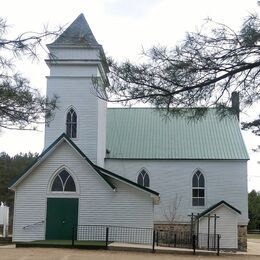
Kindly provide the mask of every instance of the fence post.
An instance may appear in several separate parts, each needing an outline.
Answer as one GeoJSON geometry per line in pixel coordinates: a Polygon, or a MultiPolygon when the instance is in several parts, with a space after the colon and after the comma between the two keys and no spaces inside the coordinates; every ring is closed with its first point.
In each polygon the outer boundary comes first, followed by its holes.
{"type": "Polygon", "coordinates": [[[156,242],[158,243],[156,243],[158,247],[159,243],[159,234],[158,229],[156,235],[157,233],[156,237],[157,235],[156,242]]]}
{"type": "Polygon", "coordinates": [[[155,251],[155,230],[153,230],[153,237],[152,250],[153,254],[155,251]]]}
{"type": "Polygon", "coordinates": [[[220,236],[218,233],[217,238],[217,256],[219,256],[219,252],[220,242],[220,236]]]}
{"type": "Polygon", "coordinates": [[[177,243],[177,234],[175,232],[174,237],[174,247],[176,247],[177,243]]]}
{"type": "Polygon", "coordinates": [[[108,245],[109,235],[109,227],[106,227],[106,249],[108,249],[108,245]]]}
{"type": "Polygon", "coordinates": [[[75,235],[74,237],[75,231],[74,232],[75,228],[73,225],[72,230],[72,247],[74,247],[74,243],[75,235]]]}
{"type": "Polygon", "coordinates": [[[194,234],[192,236],[192,240],[193,252],[194,256],[196,253],[196,235],[194,234]]]}

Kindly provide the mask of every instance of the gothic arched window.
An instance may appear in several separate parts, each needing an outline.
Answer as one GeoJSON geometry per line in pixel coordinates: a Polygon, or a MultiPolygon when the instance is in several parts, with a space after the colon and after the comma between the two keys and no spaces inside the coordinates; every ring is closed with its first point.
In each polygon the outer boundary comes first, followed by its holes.
{"type": "Polygon", "coordinates": [[[150,181],[149,176],[146,170],[143,169],[143,171],[142,169],[138,176],[137,181],[138,184],[145,187],[149,187],[150,185],[150,181]]]}
{"type": "Polygon", "coordinates": [[[71,138],[76,138],[77,136],[77,115],[74,109],[72,108],[68,111],[66,119],[66,134],[71,138]]]}
{"type": "Polygon", "coordinates": [[[195,172],[192,179],[192,206],[204,206],[205,204],[205,180],[203,175],[199,170],[195,172]]]}
{"type": "Polygon", "coordinates": [[[54,179],[52,184],[51,191],[58,192],[76,192],[76,188],[75,183],[73,179],[69,173],[65,170],[62,170],[54,179]]]}

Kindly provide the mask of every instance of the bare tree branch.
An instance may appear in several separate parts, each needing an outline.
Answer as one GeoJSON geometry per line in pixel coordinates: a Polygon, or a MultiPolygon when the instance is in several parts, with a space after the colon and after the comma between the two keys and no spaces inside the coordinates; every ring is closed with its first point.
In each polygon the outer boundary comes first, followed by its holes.
{"type": "Polygon", "coordinates": [[[0,100],[0,128],[15,129],[35,129],[36,124],[47,122],[52,119],[54,109],[56,108],[57,97],[55,95],[52,99],[48,99],[40,95],[39,91],[31,87],[29,80],[19,74],[15,67],[15,58],[28,58],[33,59],[38,58],[38,49],[42,49],[46,51],[42,42],[42,41],[59,35],[62,29],[60,28],[56,31],[49,31],[46,27],[41,33],[33,32],[26,32],[19,35],[13,39],[9,39],[5,37],[6,31],[8,27],[4,19],[0,18],[0,100]]]}
{"type": "MultiPolygon", "coordinates": [[[[120,63],[110,60],[110,86],[106,88],[106,94],[102,98],[112,102],[130,102],[133,100],[151,104],[156,107],[160,108],[164,108],[169,111],[173,108],[180,108],[199,107],[206,108],[215,106],[226,107],[230,107],[230,96],[233,91],[240,92],[241,109],[252,105],[260,100],[260,79],[259,75],[260,67],[260,21],[258,15],[249,15],[244,21],[239,31],[236,31],[224,24],[215,22],[209,19],[203,25],[201,29],[196,32],[187,33],[185,39],[179,44],[173,48],[169,48],[162,46],[155,46],[143,53],[144,58],[144,62],[137,64],[127,61],[120,63]]],[[[100,84],[94,84],[96,89],[100,89],[100,84]]],[[[260,132],[254,131],[258,135],[260,132]]],[[[250,127],[254,125],[246,125],[250,127]]]]}
{"type": "Polygon", "coordinates": [[[177,216],[178,210],[180,206],[182,198],[180,195],[176,194],[176,196],[171,200],[169,205],[168,205],[163,209],[163,213],[164,217],[169,224],[174,224],[177,216]]]}

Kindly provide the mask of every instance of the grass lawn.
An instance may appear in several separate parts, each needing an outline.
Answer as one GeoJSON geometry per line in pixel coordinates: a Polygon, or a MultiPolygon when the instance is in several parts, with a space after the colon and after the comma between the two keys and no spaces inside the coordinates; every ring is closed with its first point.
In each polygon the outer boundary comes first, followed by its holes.
{"type": "Polygon", "coordinates": [[[249,239],[260,239],[260,234],[249,234],[247,235],[249,239]]]}
{"type": "MultiPolygon", "coordinates": [[[[70,240],[41,240],[37,241],[33,241],[28,243],[37,244],[54,245],[71,245],[72,243],[72,241],[70,240]]],[[[97,245],[103,246],[105,245],[105,241],[75,241],[74,243],[78,245],[94,245],[99,246],[97,245]]]]}
{"type": "MultiPolygon", "coordinates": [[[[24,242],[20,242],[16,244],[19,247],[71,247],[72,245],[72,241],[70,240],[37,240],[39,241],[24,242]]],[[[74,241],[74,246],[77,247],[81,247],[92,248],[90,247],[97,248],[104,248],[106,245],[105,241],[74,241]]]]}

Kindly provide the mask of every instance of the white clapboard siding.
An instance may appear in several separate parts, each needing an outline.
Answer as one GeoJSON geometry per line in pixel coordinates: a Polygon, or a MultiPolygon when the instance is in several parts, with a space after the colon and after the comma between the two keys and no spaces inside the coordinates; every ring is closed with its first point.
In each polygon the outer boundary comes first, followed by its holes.
{"type": "Polygon", "coordinates": [[[79,49],[79,46],[77,46],[73,47],[72,45],[68,47],[62,48],[61,46],[56,46],[55,48],[52,44],[49,49],[50,49],[52,55],[54,56],[55,60],[55,61],[59,59],[64,60],[100,60],[100,53],[99,48],[89,48],[86,46],[81,46],[79,49]]]}
{"type": "Polygon", "coordinates": [[[150,188],[160,193],[160,204],[155,206],[155,223],[165,221],[164,213],[174,201],[177,195],[180,200],[180,205],[177,210],[176,221],[183,222],[189,222],[191,213],[199,213],[222,200],[224,200],[242,212],[238,217],[238,224],[243,225],[247,225],[248,221],[247,192],[247,165],[246,161],[214,160],[147,160],[120,160],[106,159],[104,167],[133,181],[137,182],[137,174],[143,167],[147,169],[150,177],[150,188]],[[192,175],[197,168],[204,174],[206,185],[206,203],[204,207],[196,207],[192,206],[192,175]]]}
{"type": "MultiPolygon", "coordinates": [[[[222,205],[210,213],[210,215],[212,215],[216,214],[218,217],[216,223],[216,234],[220,234],[221,235],[220,242],[220,248],[231,249],[237,249],[238,245],[237,232],[237,225],[238,213],[229,208],[222,204],[222,205]]],[[[200,218],[199,229],[199,233],[208,234],[208,220],[207,216],[200,218]]],[[[214,220],[215,219],[211,218],[210,223],[210,234],[214,234],[214,220]]],[[[205,243],[203,247],[206,247],[207,240],[205,239],[204,241],[200,241],[201,243],[205,243]]]]}
{"type": "Polygon", "coordinates": [[[63,47],[59,46],[50,48],[50,53],[55,56],[55,61],[47,62],[50,69],[50,76],[47,77],[47,97],[51,99],[54,96],[58,96],[58,107],[55,111],[54,117],[45,128],[45,149],[59,136],[66,131],[66,115],[70,107],[73,107],[77,114],[77,138],[73,140],[77,145],[93,162],[98,163],[101,167],[104,163],[105,151],[106,115],[106,102],[99,100],[92,82],[92,77],[98,77],[102,78],[103,67],[100,61],[99,49],[86,48],[63,47]]]}
{"type": "Polygon", "coordinates": [[[15,221],[14,226],[13,241],[28,241],[45,239],[45,226],[47,197],[54,196],[48,190],[49,183],[54,173],[64,165],[71,173],[78,186],[78,190],[79,194],[74,196],[79,198],[79,215],[78,224],[90,225],[93,224],[106,224],[122,226],[131,226],[152,227],[153,223],[153,201],[149,194],[133,188],[117,181],[114,182],[117,188],[116,192],[111,189],[108,185],[69,144],[65,141],[57,147],[45,161],[41,164],[25,179],[17,186],[14,215],[15,221]],[[24,229],[27,225],[29,227],[24,229]]]}
{"type": "Polygon", "coordinates": [[[96,163],[97,143],[97,134],[98,108],[97,97],[95,97],[88,87],[92,79],[87,79],[81,78],[76,81],[72,78],[50,78],[48,81],[47,94],[48,98],[54,95],[59,95],[58,103],[58,107],[55,111],[55,116],[54,118],[45,129],[45,149],[60,136],[64,132],[66,132],[66,115],[70,107],[74,108],[77,114],[78,125],[77,134],[77,138],[73,139],[73,140],[84,153],[92,160],[96,163]]]}

